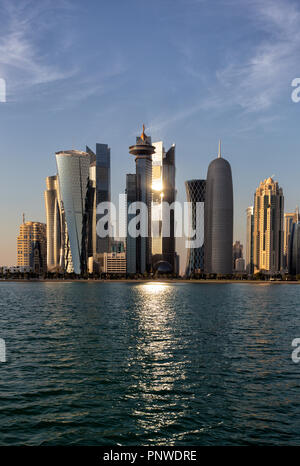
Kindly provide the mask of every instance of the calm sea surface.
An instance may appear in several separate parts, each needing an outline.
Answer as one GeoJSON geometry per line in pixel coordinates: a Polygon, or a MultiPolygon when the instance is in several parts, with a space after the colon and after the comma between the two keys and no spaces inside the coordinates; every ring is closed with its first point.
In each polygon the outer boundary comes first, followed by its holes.
{"type": "Polygon", "coordinates": [[[261,445],[300,444],[300,366],[291,361],[291,341],[300,335],[300,286],[286,285],[213,284],[113,283],[0,283],[0,338],[6,339],[7,363],[0,363],[0,445],[7,445],[234,445],[257,444],[261,445]]]}

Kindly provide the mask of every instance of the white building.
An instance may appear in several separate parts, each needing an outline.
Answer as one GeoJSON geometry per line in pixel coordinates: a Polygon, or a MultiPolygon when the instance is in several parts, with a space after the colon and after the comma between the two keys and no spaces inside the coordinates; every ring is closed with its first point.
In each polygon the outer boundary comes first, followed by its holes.
{"type": "Polygon", "coordinates": [[[4,266],[0,268],[0,270],[3,274],[12,273],[12,274],[19,273],[28,273],[33,272],[33,271],[32,267],[28,266],[13,266],[7,267],[9,266],[4,266]]]}

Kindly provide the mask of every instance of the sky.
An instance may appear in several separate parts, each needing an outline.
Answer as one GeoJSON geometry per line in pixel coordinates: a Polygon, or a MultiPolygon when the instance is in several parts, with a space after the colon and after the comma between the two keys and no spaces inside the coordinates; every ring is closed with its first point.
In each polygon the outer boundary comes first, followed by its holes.
{"type": "Polygon", "coordinates": [[[293,0],[134,0],[61,0],[57,3],[50,0],[0,0],[0,80],[6,81],[6,102],[0,102],[0,265],[16,265],[16,239],[24,211],[27,220],[45,221],[44,197],[45,177],[56,174],[55,151],[71,149],[85,150],[86,144],[93,148],[97,142],[111,146],[112,178],[112,197],[115,202],[125,187],[125,175],[135,170],[133,157],[128,154],[128,147],[133,144],[144,123],[153,141],[163,140],[166,150],[172,143],[176,144],[176,181],[179,201],[186,201],[184,180],[206,177],[208,163],[217,156],[218,140],[222,140],[222,155],[231,163],[234,192],[234,240],[245,242],[246,208],[253,203],[254,190],[263,179],[273,175],[283,189],[285,200],[285,212],[293,211],[300,202],[299,174],[300,170],[300,141],[299,134],[300,104],[292,101],[292,81],[300,75],[300,3],[293,0]]]}

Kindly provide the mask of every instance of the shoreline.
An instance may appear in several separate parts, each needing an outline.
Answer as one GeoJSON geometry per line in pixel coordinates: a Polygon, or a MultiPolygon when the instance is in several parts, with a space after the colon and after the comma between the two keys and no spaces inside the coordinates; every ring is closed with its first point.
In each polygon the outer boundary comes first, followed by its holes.
{"type": "Polygon", "coordinates": [[[300,281],[287,281],[250,280],[234,280],[230,279],[226,280],[200,279],[165,279],[160,279],[0,279],[0,283],[5,283],[9,282],[18,283],[87,283],[131,283],[135,284],[150,283],[161,283],[176,284],[180,283],[207,284],[246,284],[253,285],[257,284],[282,285],[299,285],[300,281]]]}

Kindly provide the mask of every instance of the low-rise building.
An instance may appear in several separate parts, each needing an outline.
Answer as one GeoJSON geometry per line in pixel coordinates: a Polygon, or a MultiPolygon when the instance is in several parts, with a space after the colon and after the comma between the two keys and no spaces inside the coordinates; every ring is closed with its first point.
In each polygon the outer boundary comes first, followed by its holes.
{"type": "Polygon", "coordinates": [[[103,256],[103,273],[112,274],[119,274],[126,275],[126,254],[125,252],[119,253],[112,252],[110,253],[104,253],[103,256]]]}

